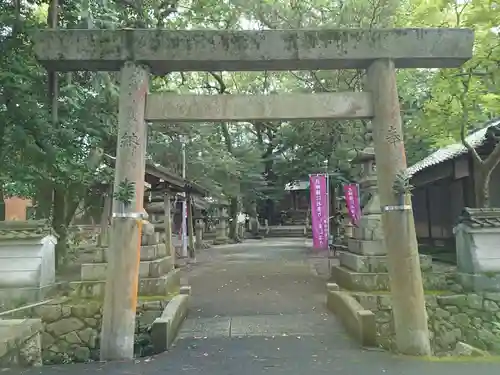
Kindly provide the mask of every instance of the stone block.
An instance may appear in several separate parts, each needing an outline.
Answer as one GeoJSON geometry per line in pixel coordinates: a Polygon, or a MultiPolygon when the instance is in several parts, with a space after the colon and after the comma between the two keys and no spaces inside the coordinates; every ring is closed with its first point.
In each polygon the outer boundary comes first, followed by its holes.
{"type": "Polygon", "coordinates": [[[326,284],[327,288],[327,291],[337,291],[339,290],[339,286],[335,283],[328,283],[326,284]]]}
{"type": "Polygon", "coordinates": [[[338,317],[348,332],[350,334],[363,346],[371,347],[376,345],[376,330],[375,315],[370,311],[363,308],[348,292],[338,291],[329,291],[327,297],[327,308],[331,311],[338,317]]]}
{"type": "Polygon", "coordinates": [[[455,286],[456,274],[453,272],[434,272],[428,271],[423,273],[422,274],[423,282],[425,290],[451,290],[455,286]]]}
{"type": "Polygon", "coordinates": [[[221,245],[230,244],[231,242],[231,240],[229,238],[225,237],[218,237],[214,240],[213,241],[213,245],[221,245]]]}
{"type": "MultiPolygon", "coordinates": [[[[388,273],[363,273],[353,271],[341,265],[331,267],[331,280],[339,285],[340,288],[352,291],[386,291],[390,290],[389,277],[388,273]]],[[[428,272],[423,272],[422,277],[425,290],[443,290],[447,288],[440,288],[446,285],[446,280],[447,274],[428,272]]]]}
{"type": "Polygon", "coordinates": [[[42,366],[41,355],[42,348],[41,341],[41,333],[43,330],[42,322],[38,319],[6,319],[0,321],[0,367],[19,367],[42,366]]]}
{"type": "Polygon", "coordinates": [[[52,285],[44,287],[36,287],[14,288],[0,288],[0,310],[9,310],[18,307],[22,303],[36,303],[59,293],[60,292],[59,287],[61,286],[60,282],[52,285]]]}
{"type": "Polygon", "coordinates": [[[81,281],[98,280],[106,280],[107,263],[89,263],[81,265],[81,281]]]}
{"type": "Polygon", "coordinates": [[[154,352],[159,353],[163,352],[169,349],[176,337],[182,323],[186,317],[188,312],[189,295],[178,295],[171,300],[167,305],[161,316],[154,321],[151,327],[151,336],[154,352]]]}
{"type": "MultiPolygon", "coordinates": [[[[140,296],[167,296],[174,293],[178,293],[180,286],[180,270],[176,269],[171,271],[167,274],[160,277],[152,278],[145,278],[139,279],[138,292],[140,296]]],[[[87,281],[73,282],[69,283],[70,289],[71,289],[70,296],[76,296],[84,298],[104,298],[105,282],[106,281],[102,280],[91,281],[87,281]]]]}
{"type": "Polygon", "coordinates": [[[85,327],[85,324],[79,319],[75,317],[69,317],[47,325],[46,327],[46,331],[56,337],[62,336],[68,333],[79,330],[85,327]]]}
{"type": "Polygon", "coordinates": [[[60,71],[79,70],[101,70],[110,71],[119,70],[124,62],[139,57],[137,62],[150,66],[152,74],[160,75],[173,71],[236,71],[292,70],[365,69],[374,59],[387,58],[393,59],[397,68],[429,68],[458,67],[471,58],[474,35],[473,30],[463,29],[363,29],[271,30],[163,30],[159,29],[111,30],[40,30],[34,36],[35,52],[38,59],[46,68],[60,71]]]}
{"type": "Polygon", "coordinates": [[[473,346],[463,342],[458,341],[460,342],[457,342],[456,346],[453,352],[453,355],[457,356],[476,357],[482,357],[489,356],[489,353],[480,349],[473,347],[473,346]]]}
{"type": "Polygon", "coordinates": [[[457,280],[459,284],[463,287],[465,291],[474,292],[500,292],[500,273],[494,274],[470,274],[458,272],[457,275],[457,280]]]}
{"type": "Polygon", "coordinates": [[[354,239],[352,238],[348,240],[348,248],[350,252],[362,255],[386,255],[386,249],[384,245],[383,241],[379,240],[380,241],[373,241],[354,239]]]}
{"type": "Polygon", "coordinates": [[[180,294],[191,295],[191,286],[181,286],[180,289],[180,294]]]}
{"type": "Polygon", "coordinates": [[[160,277],[166,274],[172,270],[173,266],[172,258],[173,257],[170,256],[148,261],[141,261],[139,269],[139,277],[143,278],[152,277],[160,277]]]}
{"type": "Polygon", "coordinates": [[[173,293],[177,293],[180,289],[180,269],[175,269],[170,272],[166,275],[156,278],[144,278],[139,280],[139,295],[144,296],[166,296],[173,293]]]}
{"type": "Polygon", "coordinates": [[[70,282],[69,285],[70,290],[69,295],[73,297],[88,298],[104,298],[105,283],[104,279],[97,281],[82,281],[70,282]]]}
{"type": "MultiPolygon", "coordinates": [[[[330,118],[371,118],[373,109],[370,92],[345,92],[343,93],[318,93],[314,94],[292,93],[273,96],[265,95],[226,95],[222,96],[204,95],[180,95],[169,93],[155,93],[148,96],[145,116],[147,120],[153,122],[167,119],[174,122],[233,121],[252,121],[265,119],[270,120],[283,120],[330,118]]],[[[256,227],[252,227],[251,222],[251,232],[255,234],[260,230],[256,227]]],[[[303,237],[303,228],[300,233],[303,237]]]]}
{"type": "Polygon", "coordinates": [[[141,261],[156,260],[154,259],[162,258],[166,256],[171,256],[167,252],[166,246],[163,242],[159,244],[151,245],[147,245],[141,246],[141,256],[140,254],[141,261]]]}
{"type": "MultiPolygon", "coordinates": [[[[139,277],[144,278],[159,277],[166,274],[173,269],[172,258],[170,256],[152,260],[141,260],[139,267],[139,277]]],[[[81,281],[106,280],[107,274],[107,263],[88,263],[81,265],[81,281]]]]}
{"type": "Polygon", "coordinates": [[[362,292],[353,292],[352,291],[351,296],[357,300],[363,308],[371,311],[374,312],[379,310],[378,300],[378,296],[374,294],[362,292]]]}
{"type": "Polygon", "coordinates": [[[500,273],[500,254],[498,251],[498,244],[500,240],[500,228],[471,228],[464,224],[459,224],[455,229],[457,257],[457,262],[458,272],[469,274],[500,273]]]}
{"type": "Polygon", "coordinates": [[[387,273],[358,273],[341,266],[333,266],[331,269],[331,280],[336,283],[343,289],[354,291],[378,291],[389,290],[389,277],[387,273]]]}
{"type": "MultiPolygon", "coordinates": [[[[35,234],[31,237],[26,238],[20,235],[20,238],[2,239],[0,246],[0,258],[2,259],[0,263],[0,288],[39,288],[48,286],[55,283],[55,245],[57,241],[53,235],[35,234]]],[[[2,233],[10,232],[5,230],[2,233]]]]}
{"type": "MultiPolygon", "coordinates": [[[[339,255],[340,265],[356,272],[365,273],[384,273],[388,272],[387,257],[386,255],[362,255],[349,252],[341,252],[339,255]]],[[[428,255],[420,255],[420,260],[421,270],[426,271],[432,269],[432,257],[428,255]]]]}
{"type": "Polygon", "coordinates": [[[372,241],[383,241],[384,237],[382,223],[380,214],[372,214],[368,215],[365,215],[361,217],[358,227],[353,227],[353,239],[372,241]]]}

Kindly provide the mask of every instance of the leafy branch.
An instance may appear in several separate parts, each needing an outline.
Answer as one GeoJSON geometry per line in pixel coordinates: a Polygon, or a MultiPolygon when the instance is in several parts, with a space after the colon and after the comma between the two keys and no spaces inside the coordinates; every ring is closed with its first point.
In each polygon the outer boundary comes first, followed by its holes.
{"type": "Polygon", "coordinates": [[[414,186],[410,184],[410,177],[407,173],[406,171],[401,171],[396,174],[395,180],[393,184],[393,191],[396,195],[400,196],[403,195],[410,194],[414,187],[414,186]]]}
{"type": "Polygon", "coordinates": [[[130,181],[126,178],[125,180],[119,183],[117,191],[113,194],[113,198],[122,203],[126,205],[130,204],[132,201],[134,197],[135,191],[135,183],[130,181]]]}

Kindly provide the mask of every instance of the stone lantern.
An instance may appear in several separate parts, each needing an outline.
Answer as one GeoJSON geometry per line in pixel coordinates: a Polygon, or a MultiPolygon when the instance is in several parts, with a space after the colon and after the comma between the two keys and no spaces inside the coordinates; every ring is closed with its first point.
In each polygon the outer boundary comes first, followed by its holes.
{"type": "Polygon", "coordinates": [[[353,232],[354,237],[358,239],[380,241],[384,240],[381,223],[381,212],[380,201],[378,193],[377,182],[375,158],[375,153],[373,147],[367,147],[356,156],[351,162],[353,164],[361,164],[362,168],[360,182],[359,180],[360,190],[360,203],[362,210],[362,214],[359,225],[353,232]]]}
{"type": "Polygon", "coordinates": [[[228,212],[228,201],[220,201],[218,204],[218,222],[216,230],[216,238],[213,244],[225,244],[229,242],[228,235],[228,221],[229,217],[228,212]]]}

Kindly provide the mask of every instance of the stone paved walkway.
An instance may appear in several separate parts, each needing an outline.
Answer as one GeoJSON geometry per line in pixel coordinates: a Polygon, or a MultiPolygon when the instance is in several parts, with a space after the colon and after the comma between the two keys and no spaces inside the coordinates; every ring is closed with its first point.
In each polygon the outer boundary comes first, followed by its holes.
{"type": "Polygon", "coordinates": [[[179,338],[170,352],[129,363],[98,363],[49,367],[24,370],[24,374],[57,375],[68,371],[75,375],[105,374],[116,375],[150,375],[177,374],[232,375],[277,374],[300,375],[328,374],[345,375],[367,374],[410,375],[439,375],[443,373],[487,375],[499,373],[500,362],[439,362],[399,357],[384,352],[363,350],[347,336],[335,317],[327,312],[324,305],[325,295],[325,280],[318,276],[318,270],[323,268],[320,259],[309,256],[302,239],[274,239],[265,241],[247,241],[242,244],[224,246],[203,251],[199,256],[195,265],[185,272],[184,279],[192,286],[193,296],[189,318],[182,327],[179,338]]]}

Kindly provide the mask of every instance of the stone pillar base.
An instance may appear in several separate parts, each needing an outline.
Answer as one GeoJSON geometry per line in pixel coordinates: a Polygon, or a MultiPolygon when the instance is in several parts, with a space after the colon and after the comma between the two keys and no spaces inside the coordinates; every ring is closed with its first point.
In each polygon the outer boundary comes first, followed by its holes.
{"type": "Polygon", "coordinates": [[[225,238],[219,237],[221,238],[216,238],[213,242],[214,245],[220,245],[232,243],[230,239],[226,237],[225,238]]]}
{"type": "MultiPolygon", "coordinates": [[[[387,261],[387,255],[362,255],[349,252],[341,252],[339,255],[340,265],[355,272],[364,273],[384,273],[388,272],[387,261]]],[[[428,255],[420,255],[420,264],[422,271],[429,271],[432,267],[432,257],[428,255]]]]}
{"type": "Polygon", "coordinates": [[[350,252],[362,255],[386,255],[386,250],[384,244],[382,240],[363,240],[351,238],[348,241],[348,248],[350,252]]]}
{"type": "Polygon", "coordinates": [[[500,273],[489,273],[485,273],[475,274],[457,273],[457,282],[462,286],[465,291],[474,292],[500,292],[500,273]]]}

